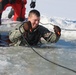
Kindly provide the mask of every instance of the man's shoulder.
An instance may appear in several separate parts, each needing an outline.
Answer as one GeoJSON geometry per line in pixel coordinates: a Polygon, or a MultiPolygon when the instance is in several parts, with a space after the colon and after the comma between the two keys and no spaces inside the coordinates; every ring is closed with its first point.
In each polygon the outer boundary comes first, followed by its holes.
{"type": "Polygon", "coordinates": [[[40,25],[38,27],[39,29],[44,28],[46,28],[44,26],[40,25]]]}
{"type": "Polygon", "coordinates": [[[39,30],[48,30],[49,31],[47,28],[41,25],[38,26],[39,30]]]}

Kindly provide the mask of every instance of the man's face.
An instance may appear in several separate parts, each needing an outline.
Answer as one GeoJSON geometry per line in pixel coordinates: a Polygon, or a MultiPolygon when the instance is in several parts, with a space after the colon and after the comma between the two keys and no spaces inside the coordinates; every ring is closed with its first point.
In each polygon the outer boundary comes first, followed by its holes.
{"type": "Polygon", "coordinates": [[[32,25],[32,29],[38,28],[36,27],[39,25],[40,17],[38,17],[34,14],[32,14],[28,17],[28,21],[30,21],[32,25]]]}

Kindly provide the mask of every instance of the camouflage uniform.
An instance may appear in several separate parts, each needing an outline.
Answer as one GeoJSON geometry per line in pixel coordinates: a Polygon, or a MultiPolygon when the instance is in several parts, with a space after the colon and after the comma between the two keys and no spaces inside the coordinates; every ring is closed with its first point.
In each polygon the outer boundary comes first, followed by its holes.
{"type": "Polygon", "coordinates": [[[58,41],[60,37],[61,36],[57,36],[55,33],[51,32],[46,28],[40,25],[36,28],[36,29],[31,32],[30,31],[28,32],[25,31],[22,25],[20,28],[20,29],[19,31],[19,26],[16,27],[14,31],[13,29],[9,34],[9,38],[10,40],[13,44],[15,46],[25,45],[26,44],[24,38],[26,39],[29,44],[32,45],[37,45],[41,37],[42,37],[48,42],[54,43],[58,41]],[[23,39],[22,35],[24,35],[24,37],[23,39]],[[21,31],[21,32],[20,33],[20,31],[21,31]],[[22,33],[22,34],[21,35],[21,33],[22,33]]]}

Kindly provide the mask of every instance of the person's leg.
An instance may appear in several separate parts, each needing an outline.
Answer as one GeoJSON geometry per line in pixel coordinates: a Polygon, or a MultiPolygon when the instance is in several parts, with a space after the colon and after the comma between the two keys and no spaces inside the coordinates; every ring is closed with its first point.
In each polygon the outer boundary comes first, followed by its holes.
{"type": "Polygon", "coordinates": [[[14,19],[13,17],[14,21],[24,21],[25,19],[25,12],[26,8],[25,8],[23,4],[22,6],[22,3],[17,4],[18,3],[13,4],[12,6],[14,10],[14,19]]]}
{"type": "Polygon", "coordinates": [[[17,17],[17,21],[24,21],[25,19],[25,8],[22,8],[22,13],[21,11],[20,16],[17,17]]]}

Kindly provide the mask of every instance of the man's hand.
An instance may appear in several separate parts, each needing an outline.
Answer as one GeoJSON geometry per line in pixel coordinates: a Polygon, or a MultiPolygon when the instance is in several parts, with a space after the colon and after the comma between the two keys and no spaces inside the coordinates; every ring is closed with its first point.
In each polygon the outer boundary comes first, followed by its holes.
{"type": "Polygon", "coordinates": [[[55,26],[54,24],[54,31],[57,36],[60,36],[61,34],[61,28],[59,26],[55,26]]]}
{"type": "Polygon", "coordinates": [[[34,1],[33,0],[30,4],[30,8],[35,8],[36,5],[34,1]]]}
{"type": "Polygon", "coordinates": [[[23,27],[26,32],[31,31],[32,31],[32,26],[30,21],[28,21],[24,23],[23,27]]]}

